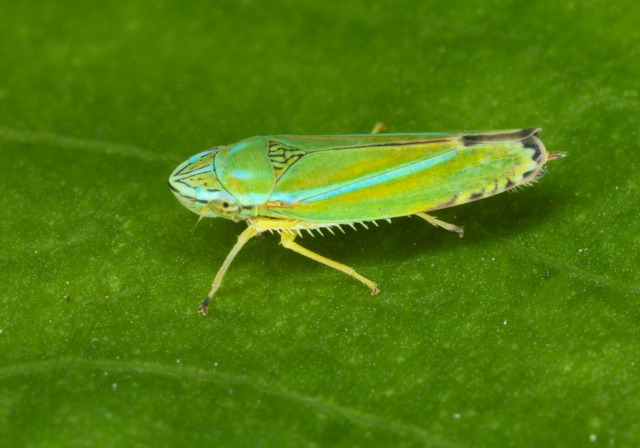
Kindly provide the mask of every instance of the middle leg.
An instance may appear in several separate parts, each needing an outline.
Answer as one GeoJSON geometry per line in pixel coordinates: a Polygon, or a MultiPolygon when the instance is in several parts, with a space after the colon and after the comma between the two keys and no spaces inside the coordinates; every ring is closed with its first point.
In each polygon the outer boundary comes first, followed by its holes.
{"type": "Polygon", "coordinates": [[[353,277],[368,286],[371,290],[371,294],[374,295],[378,293],[380,289],[377,284],[360,275],[353,269],[347,266],[319,255],[301,246],[294,242],[296,236],[294,233],[282,232],[281,242],[284,247],[326,265],[343,272],[353,277]]]}

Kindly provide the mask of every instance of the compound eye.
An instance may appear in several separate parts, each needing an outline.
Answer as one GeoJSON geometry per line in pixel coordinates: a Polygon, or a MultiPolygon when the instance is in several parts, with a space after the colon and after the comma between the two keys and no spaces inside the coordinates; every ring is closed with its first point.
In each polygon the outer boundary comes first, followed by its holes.
{"type": "Polygon", "coordinates": [[[238,214],[240,210],[240,208],[233,198],[225,193],[221,192],[217,192],[211,199],[208,204],[208,208],[213,212],[218,215],[224,217],[232,217],[238,214]]]}

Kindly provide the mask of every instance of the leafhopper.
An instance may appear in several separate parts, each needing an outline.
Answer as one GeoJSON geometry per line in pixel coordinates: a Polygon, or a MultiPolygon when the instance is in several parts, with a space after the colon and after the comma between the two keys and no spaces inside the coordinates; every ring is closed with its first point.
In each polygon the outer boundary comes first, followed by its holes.
{"type": "Polygon", "coordinates": [[[312,136],[281,135],[252,137],[233,144],[216,147],[193,156],[178,166],[168,179],[169,187],[181,203],[200,217],[220,217],[246,222],[248,227],[243,231],[215,277],[211,290],[198,310],[205,314],[230,264],[243,245],[254,236],[266,231],[280,233],[282,246],[347,274],[364,283],[374,295],[380,291],[378,285],[347,266],[324,257],[299,245],[295,240],[302,232],[343,231],[344,226],[364,225],[403,216],[416,215],[433,225],[463,235],[461,227],[441,221],[427,213],[488,197],[533,182],[544,174],[545,162],[565,156],[560,153],[548,153],[539,138],[540,129],[414,134],[375,134],[382,127],[377,125],[373,134],[312,136]]]}

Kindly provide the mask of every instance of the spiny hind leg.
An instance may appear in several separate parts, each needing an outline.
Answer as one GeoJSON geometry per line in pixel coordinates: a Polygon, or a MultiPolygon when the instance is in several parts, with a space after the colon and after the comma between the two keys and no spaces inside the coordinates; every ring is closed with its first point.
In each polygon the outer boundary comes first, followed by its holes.
{"type": "Polygon", "coordinates": [[[354,269],[319,255],[301,246],[294,242],[296,235],[295,233],[282,232],[281,242],[283,246],[309,258],[343,272],[362,282],[371,289],[371,294],[374,295],[378,293],[380,289],[377,284],[358,274],[354,269]]]}
{"type": "Polygon", "coordinates": [[[433,225],[437,227],[441,227],[447,230],[458,233],[460,237],[464,237],[464,228],[451,224],[445,222],[437,219],[423,212],[419,212],[414,215],[418,216],[422,218],[433,225]]]}

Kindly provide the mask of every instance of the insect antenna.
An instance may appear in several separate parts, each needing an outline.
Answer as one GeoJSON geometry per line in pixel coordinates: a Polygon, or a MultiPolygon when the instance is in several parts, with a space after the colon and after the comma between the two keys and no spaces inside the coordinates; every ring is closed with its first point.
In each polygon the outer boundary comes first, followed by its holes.
{"type": "Polygon", "coordinates": [[[194,225],[192,229],[193,232],[197,226],[202,220],[205,216],[207,212],[206,208],[203,207],[202,211],[197,221],[194,225]]]}
{"type": "Polygon", "coordinates": [[[161,154],[177,166],[179,163],[174,160],[168,155],[160,150],[160,149],[155,146],[152,146],[152,148],[159,152],[161,154]]]}

